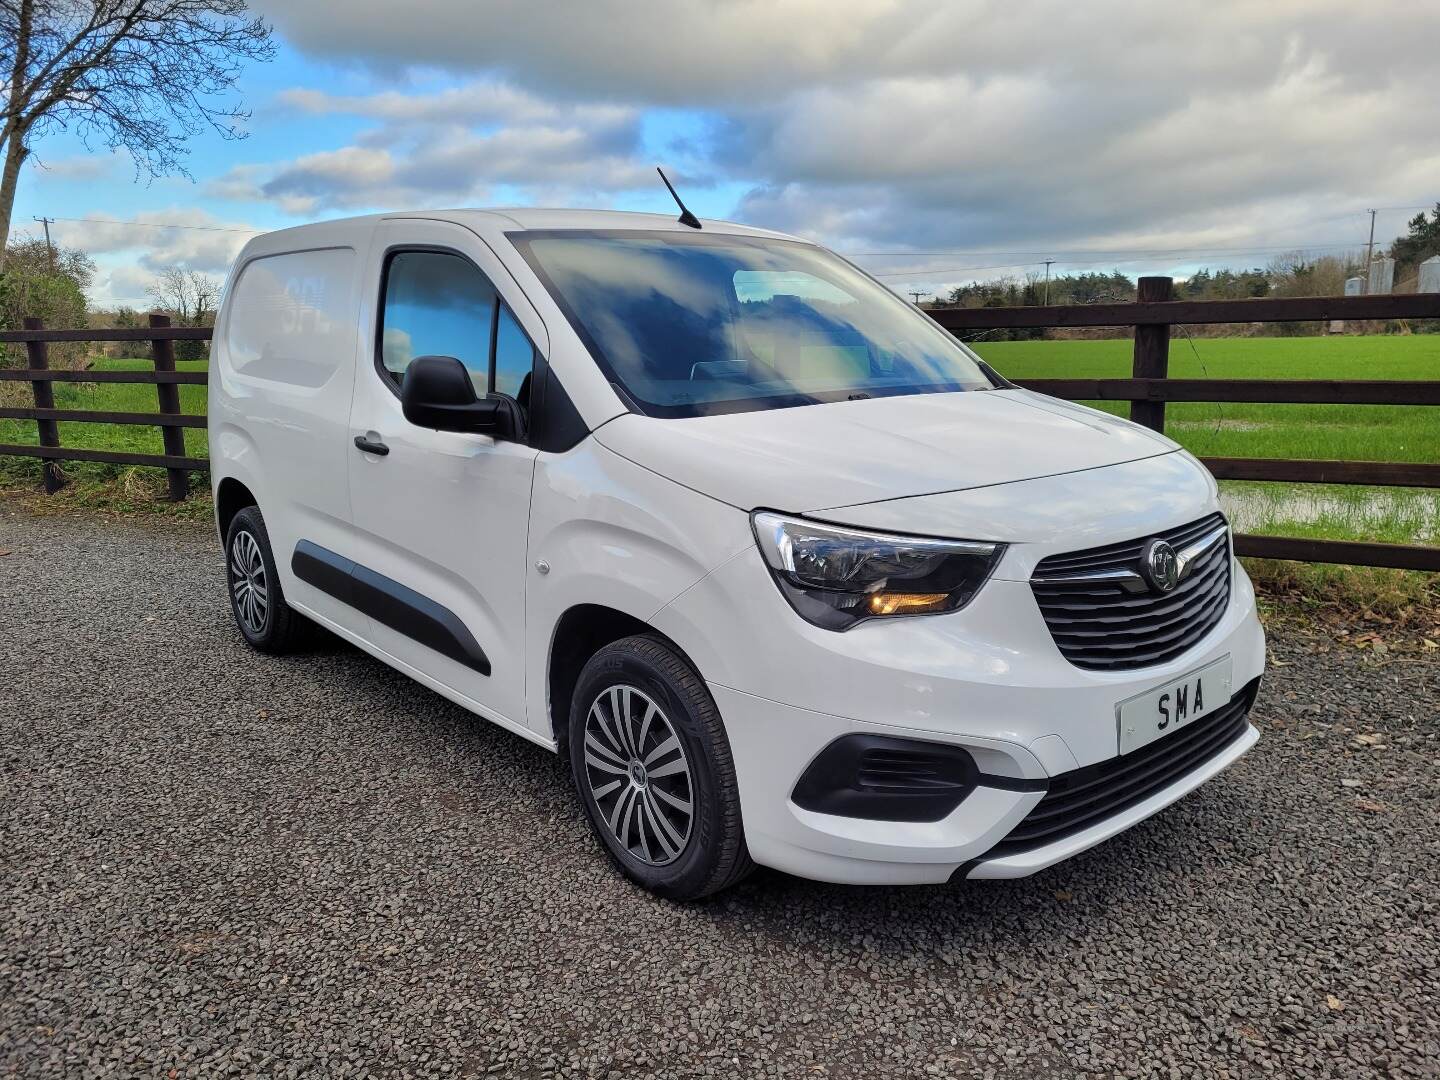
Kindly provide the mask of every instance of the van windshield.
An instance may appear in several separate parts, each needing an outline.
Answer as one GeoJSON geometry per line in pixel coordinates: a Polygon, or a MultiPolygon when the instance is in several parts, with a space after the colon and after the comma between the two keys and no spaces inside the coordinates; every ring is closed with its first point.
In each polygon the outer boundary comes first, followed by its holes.
{"type": "Polygon", "coordinates": [[[993,389],[975,356],[908,303],[834,255],[810,244],[721,234],[558,230],[509,234],[609,378],[647,415],[674,417],[781,408],[854,398],[993,389]]]}

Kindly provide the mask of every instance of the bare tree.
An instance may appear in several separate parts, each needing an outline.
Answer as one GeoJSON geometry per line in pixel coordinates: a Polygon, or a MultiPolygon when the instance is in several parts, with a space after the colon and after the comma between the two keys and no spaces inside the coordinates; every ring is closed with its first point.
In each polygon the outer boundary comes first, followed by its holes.
{"type": "Polygon", "coordinates": [[[203,326],[209,324],[217,310],[222,285],[218,279],[194,270],[188,270],[178,267],[169,267],[159,273],[155,281],[147,290],[158,308],[171,314],[180,326],[203,326]]]}
{"type": "Polygon", "coordinates": [[[228,138],[244,137],[235,125],[249,114],[227,99],[246,60],[268,60],[274,53],[267,24],[248,14],[244,0],[0,0],[0,57],[11,57],[7,70],[0,70],[0,143],[4,156],[0,179],[0,243],[8,236],[21,166],[40,137],[54,130],[74,129],[85,142],[128,151],[139,174],[184,173],[185,139],[209,127],[228,138]]]}
{"type": "MultiPolygon", "coordinates": [[[[218,279],[194,270],[171,267],[160,272],[148,290],[157,307],[171,315],[176,326],[213,326],[215,315],[218,309],[222,285],[218,279]]],[[[180,360],[200,360],[208,357],[208,343],[186,340],[175,343],[176,358],[180,360]]]]}

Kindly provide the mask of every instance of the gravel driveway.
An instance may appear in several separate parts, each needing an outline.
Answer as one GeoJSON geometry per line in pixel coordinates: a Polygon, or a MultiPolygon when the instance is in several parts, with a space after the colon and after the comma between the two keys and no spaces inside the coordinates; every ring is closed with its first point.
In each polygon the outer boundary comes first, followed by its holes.
{"type": "Polygon", "coordinates": [[[1361,650],[1318,633],[1272,632],[1274,665],[1256,715],[1263,742],[1224,776],[1129,834],[1030,880],[900,890],[822,886],[764,871],[717,900],[684,908],[648,898],[611,871],[585,828],[561,763],[337,642],[303,658],[275,660],[246,651],[229,621],[217,544],[199,525],[36,516],[0,503],[0,660],[0,1077],[142,1076],[1054,1076],[1440,1075],[1440,667],[1434,652],[1361,650]]]}

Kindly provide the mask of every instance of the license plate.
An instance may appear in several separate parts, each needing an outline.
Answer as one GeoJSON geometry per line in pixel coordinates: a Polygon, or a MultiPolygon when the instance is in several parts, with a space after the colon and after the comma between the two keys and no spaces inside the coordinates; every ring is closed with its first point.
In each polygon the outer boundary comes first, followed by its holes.
{"type": "Polygon", "coordinates": [[[1127,754],[1188,725],[1227,704],[1232,696],[1232,671],[1229,655],[1181,678],[1121,702],[1116,707],[1119,735],[1119,754],[1127,754]]]}

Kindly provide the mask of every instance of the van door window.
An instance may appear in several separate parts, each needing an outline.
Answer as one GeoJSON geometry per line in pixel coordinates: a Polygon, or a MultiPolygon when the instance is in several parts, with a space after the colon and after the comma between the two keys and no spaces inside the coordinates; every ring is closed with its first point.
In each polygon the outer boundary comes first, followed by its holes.
{"type": "Polygon", "coordinates": [[[383,368],[398,386],[412,359],[422,355],[445,355],[460,359],[470,373],[477,397],[488,393],[491,347],[497,299],[493,286],[473,264],[459,256],[440,252],[416,251],[395,253],[388,266],[382,318],[381,357],[383,368]]]}
{"type": "Polygon", "coordinates": [[[516,398],[522,406],[528,407],[528,379],[534,366],[534,348],[507,307],[502,303],[499,307],[499,319],[496,336],[494,379],[494,390],[516,398]]]}

